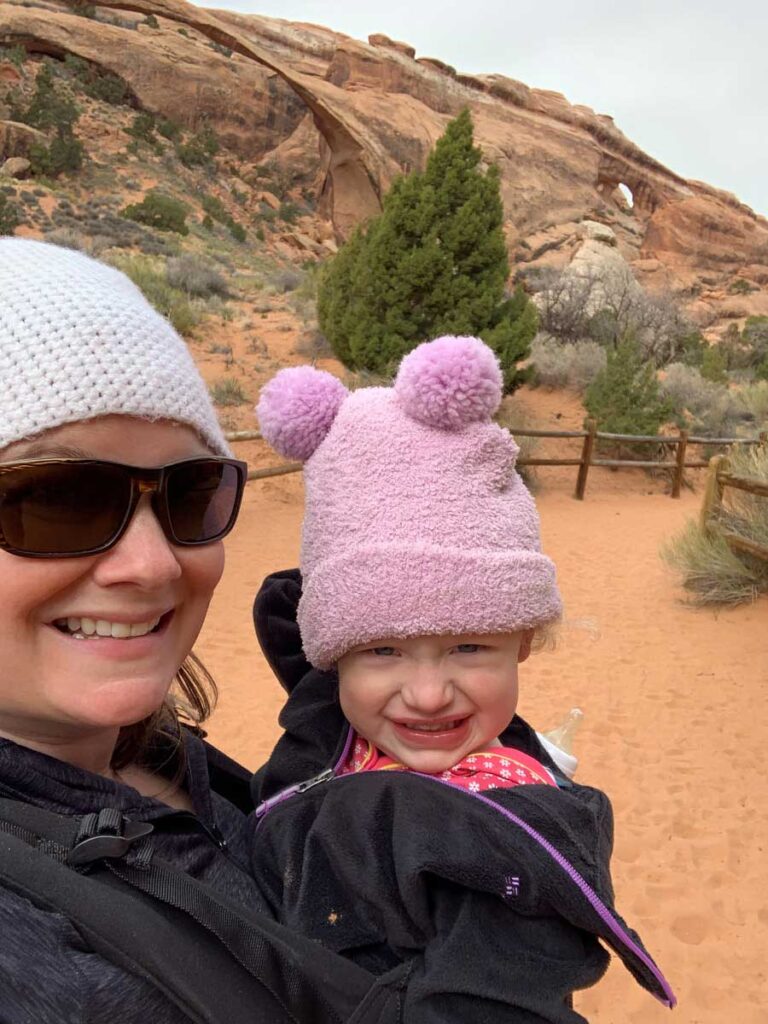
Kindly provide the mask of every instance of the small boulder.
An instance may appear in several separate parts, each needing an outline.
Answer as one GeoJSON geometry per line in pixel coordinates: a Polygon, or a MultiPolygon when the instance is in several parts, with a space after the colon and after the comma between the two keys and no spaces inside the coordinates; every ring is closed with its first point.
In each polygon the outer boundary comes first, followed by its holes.
{"type": "Polygon", "coordinates": [[[585,220],[581,222],[586,238],[594,240],[612,246],[616,246],[616,235],[612,228],[602,223],[589,220],[585,220]]]}
{"type": "Polygon", "coordinates": [[[257,197],[258,201],[265,204],[275,211],[279,210],[282,204],[280,199],[274,194],[268,191],[261,191],[257,197]]]}
{"type": "Polygon", "coordinates": [[[30,161],[22,157],[11,157],[4,162],[0,168],[0,176],[4,176],[19,179],[23,179],[29,176],[31,169],[30,161]]]}

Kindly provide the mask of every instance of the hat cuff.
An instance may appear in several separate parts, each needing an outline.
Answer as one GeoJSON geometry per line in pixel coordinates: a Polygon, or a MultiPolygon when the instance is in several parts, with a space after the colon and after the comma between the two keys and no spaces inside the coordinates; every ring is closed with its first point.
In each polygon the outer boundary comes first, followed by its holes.
{"type": "Polygon", "coordinates": [[[305,655],[319,669],[329,668],[348,650],[373,640],[428,635],[505,633],[538,626],[561,617],[562,605],[555,581],[555,564],[537,551],[470,549],[392,543],[361,546],[324,560],[305,575],[298,615],[305,655]]]}

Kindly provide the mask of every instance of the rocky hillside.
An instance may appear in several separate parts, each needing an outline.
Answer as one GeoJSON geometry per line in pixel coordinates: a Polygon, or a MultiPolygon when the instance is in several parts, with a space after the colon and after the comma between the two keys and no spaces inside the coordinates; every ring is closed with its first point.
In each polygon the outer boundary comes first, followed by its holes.
{"type": "MultiPolygon", "coordinates": [[[[176,123],[191,134],[211,125],[221,144],[212,188],[229,208],[237,195],[244,219],[289,203],[293,216],[261,230],[262,241],[283,258],[327,255],[358,221],[378,211],[381,199],[395,175],[421,165],[450,118],[469,105],[480,146],[501,167],[511,265],[519,270],[569,264],[584,246],[584,221],[596,221],[612,228],[616,249],[645,288],[675,292],[712,337],[749,315],[768,315],[768,222],[728,193],[676,175],[627,139],[608,116],[570,103],[560,94],[539,90],[499,75],[467,76],[434,57],[417,56],[411,46],[374,34],[365,44],[321,27],[193,7],[182,0],[108,0],[100,5],[0,2],[0,44],[62,59],[70,55],[124,82],[128,106],[176,123]]],[[[109,116],[78,127],[96,157],[122,149],[125,124],[109,116]]],[[[22,156],[27,142],[6,119],[0,122],[0,156],[22,156]]],[[[14,67],[4,64],[1,78],[13,86],[14,67]]]]}

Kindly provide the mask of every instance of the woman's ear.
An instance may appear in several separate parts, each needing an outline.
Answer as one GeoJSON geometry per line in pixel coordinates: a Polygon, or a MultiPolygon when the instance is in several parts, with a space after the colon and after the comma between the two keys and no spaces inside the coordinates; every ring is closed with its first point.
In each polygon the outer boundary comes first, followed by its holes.
{"type": "Polygon", "coordinates": [[[518,664],[524,662],[530,656],[533,639],[535,634],[535,629],[530,629],[523,632],[518,653],[518,664]]]}

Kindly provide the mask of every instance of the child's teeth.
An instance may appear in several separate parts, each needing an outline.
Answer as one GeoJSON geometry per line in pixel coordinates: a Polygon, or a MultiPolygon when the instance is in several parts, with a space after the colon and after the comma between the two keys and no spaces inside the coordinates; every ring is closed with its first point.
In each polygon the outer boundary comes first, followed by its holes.
{"type": "Polygon", "coordinates": [[[81,627],[81,620],[82,619],[78,618],[71,617],[67,619],[67,626],[70,632],[76,632],[80,631],[81,627]]]}
{"type": "Polygon", "coordinates": [[[80,630],[87,635],[93,635],[96,631],[96,622],[89,618],[82,618],[80,630]]]}
{"type": "Polygon", "coordinates": [[[129,624],[121,623],[111,623],[109,636],[110,635],[114,638],[129,638],[132,634],[132,628],[129,624]]]}
{"type": "Polygon", "coordinates": [[[97,635],[105,637],[112,635],[112,627],[109,621],[105,620],[96,620],[96,631],[97,635]]]}

